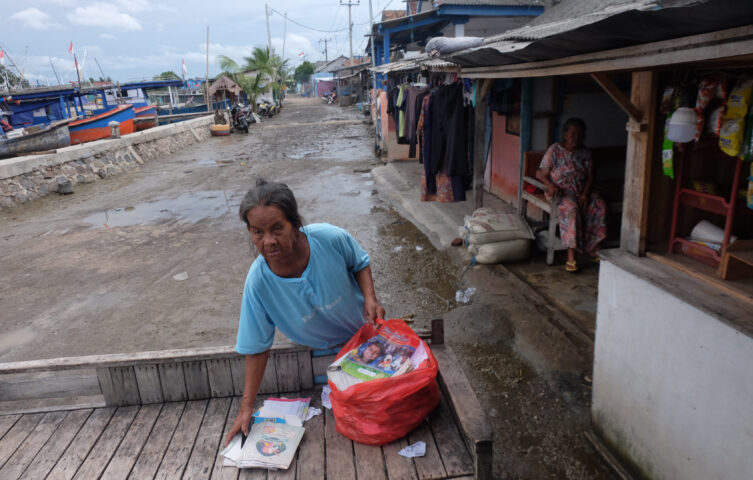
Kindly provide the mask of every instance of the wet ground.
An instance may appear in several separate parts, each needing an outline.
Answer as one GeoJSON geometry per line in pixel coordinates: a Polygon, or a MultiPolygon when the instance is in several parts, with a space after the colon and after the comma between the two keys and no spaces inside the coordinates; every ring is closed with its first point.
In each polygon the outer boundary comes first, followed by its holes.
{"type": "Polygon", "coordinates": [[[71,196],[51,196],[0,214],[0,332],[0,361],[234,344],[242,283],[253,259],[247,234],[236,212],[243,195],[258,177],[284,181],[295,191],[306,222],[330,222],[348,229],[371,255],[377,293],[389,317],[405,317],[425,327],[431,318],[444,317],[447,342],[454,347],[495,430],[495,478],[524,479],[612,479],[583,436],[590,423],[588,372],[592,361],[589,349],[571,341],[546,319],[553,317],[547,306],[534,302],[507,270],[480,266],[464,273],[462,258],[454,251],[437,251],[419,229],[397,214],[381,197],[370,170],[381,163],[374,157],[370,126],[359,111],[291,97],[281,115],[252,127],[251,133],[212,138],[183,152],[152,162],[131,173],[80,187],[71,196]],[[455,291],[472,286],[479,289],[468,304],[455,302],[455,291]]]}

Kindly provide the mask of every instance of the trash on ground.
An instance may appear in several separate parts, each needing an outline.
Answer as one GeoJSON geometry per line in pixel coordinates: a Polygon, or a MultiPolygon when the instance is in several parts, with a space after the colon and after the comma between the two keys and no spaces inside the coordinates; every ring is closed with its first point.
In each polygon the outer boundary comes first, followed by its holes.
{"type": "Polygon", "coordinates": [[[306,422],[310,420],[310,419],[314,417],[322,414],[322,410],[318,408],[310,406],[309,406],[304,422],[306,422]]]}
{"type": "Polygon", "coordinates": [[[456,290],[456,302],[461,303],[468,303],[473,295],[477,289],[474,287],[470,287],[465,290],[456,290]]]}
{"type": "Polygon", "coordinates": [[[417,245],[416,247],[415,245],[415,248],[417,252],[421,252],[423,249],[423,247],[417,245]]]}
{"type": "Polygon", "coordinates": [[[325,386],[322,391],[321,398],[322,404],[325,408],[330,409],[332,409],[332,405],[329,396],[330,392],[331,394],[331,389],[329,386],[325,386]]]}
{"type": "Polygon", "coordinates": [[[186,272],[181,272],[181,273],[174,275],[172,278],[177,281],[183,281],[189,278],[189,274],[186,272]]]}
{"type": "Polygon", "coordinates": [[[393,248],[393,252],[396,253],[397,253],[401,251],[403,247],[401,246],[397,246],[393,248]]]}
{"type": "Polygon", "coordinates": [[[405,447],[398,452],[402,456],[408,458],[421,457],[425,456],[426,450],[426,443],[422,441],[419,441],[411,445],[405,447]]]}

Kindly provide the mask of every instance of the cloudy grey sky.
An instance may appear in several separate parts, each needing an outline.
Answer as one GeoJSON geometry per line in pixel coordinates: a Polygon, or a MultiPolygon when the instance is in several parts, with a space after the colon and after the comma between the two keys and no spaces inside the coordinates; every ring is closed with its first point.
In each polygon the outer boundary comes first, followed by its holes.
{"type": "MultiPolygon", "coordinates": [[[[181,71],[181,58],[185,59],[188,77],[203,77],[206,69],[206,30],[209,25],[210,76],[220,71],[214,57],[221,53],[239,61],[255,46],[265,46],[267,42],[264,0],[156,0],[3,0],[0,15],[0,45],[24,71],[29,80],[55,84],[55,79],[50,60],[64,83],[75,78],[73,59],[67,51],[72,40],[79,63],[83,63],[86,76],[99,77],[100,73],[94,59],[98,60],[105,74],[120,82],[147,78],[166,70],[181,71]]],[[[298,65],[302,58],[298,54],[303,51],[309,61],[324,59],[322,39],[328,38],[329,59],[341,54],[348,55],[348,8],[339,4],[341,0],[266,0],[270,7],[282,13],[288,12],[285,53],[292,66],[298,65]],[[324,33],[297,25],[293,21],[320,30],[337,32],[324,33]]],[[[368,0],[361,0],[359,5],[353,7],[353,48],[356,55],[364,51],[368,29],[368,0]]],[[[283,16],[273,11],[270,21],[273,46],[278,53],[282,51],[284,22],[283,16]]],[[[391,9],[406,8],[402,0],[372,0],[375,17],[386,5],[391,9]]]]}

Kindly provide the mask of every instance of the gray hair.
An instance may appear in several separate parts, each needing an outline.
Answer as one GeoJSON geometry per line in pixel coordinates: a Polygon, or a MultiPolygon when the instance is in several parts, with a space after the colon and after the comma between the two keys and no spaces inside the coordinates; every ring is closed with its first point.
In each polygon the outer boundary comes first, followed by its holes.
{"type": "Polygon", "coordinates": [[[247,215],[250,210],[258,206],[276,206],[282,211],[286,218],[295,228],[299,228],[303,226],[303,220],[298,211],[297,201],[288,186],[282,183],[274,182],[269,182],[264,179],[258,179],[255,186],[248,191],[241,203],[239,209],[239,214],[242,221],[249,227],[247,215]]]}
{"type": "Polygon", "coordinates": [[[585,136],[586,130],[586,126],[585,122],[581,118],[575,117],[571,117],[566,120],[563,126],[562,131],[563,135],[573,126],[579,127],[585,136]]]}

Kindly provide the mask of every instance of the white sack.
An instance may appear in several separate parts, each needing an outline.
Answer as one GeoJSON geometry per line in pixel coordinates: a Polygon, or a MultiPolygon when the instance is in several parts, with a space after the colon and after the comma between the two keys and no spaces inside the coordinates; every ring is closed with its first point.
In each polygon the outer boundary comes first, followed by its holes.
{"type": "Polygon", "coordinates": [[[500,242],[472,245],[468,249],[477,264],[493,264],[519,261],[527,259],[530,254],[530,245],[531,241],[527,239],[514,239],[500,242]]]}

